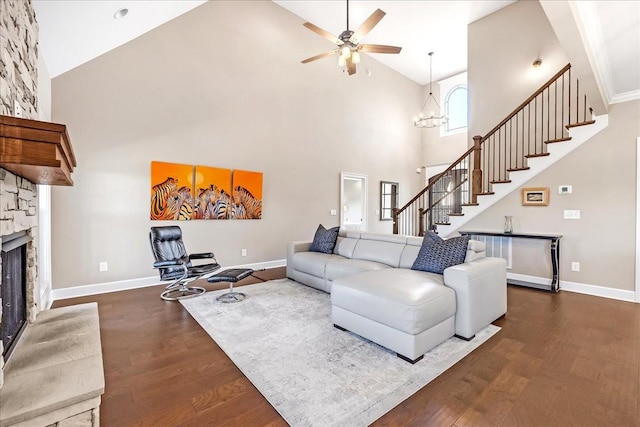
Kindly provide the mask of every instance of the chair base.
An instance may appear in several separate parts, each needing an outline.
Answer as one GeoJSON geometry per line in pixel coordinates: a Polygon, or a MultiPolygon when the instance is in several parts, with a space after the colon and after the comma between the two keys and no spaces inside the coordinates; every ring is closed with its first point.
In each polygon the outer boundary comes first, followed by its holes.
{"type": "Polygon", "coordinates": [[[164,300],[168,301],[172,301],[190,298],[196,297],[202,295],[206,292],[206,289],[199,287],[180,287],[168,289],[163,292],[160,297],[164,300]]]}
{"type": "Polygon", "coordinates": [[[242,301],[246,299],[246,295],[244,293],[234,292],[228,292],[223,294],[222,294],[217,297],[216,300],[223,303],[233,303],[242,301]]]}

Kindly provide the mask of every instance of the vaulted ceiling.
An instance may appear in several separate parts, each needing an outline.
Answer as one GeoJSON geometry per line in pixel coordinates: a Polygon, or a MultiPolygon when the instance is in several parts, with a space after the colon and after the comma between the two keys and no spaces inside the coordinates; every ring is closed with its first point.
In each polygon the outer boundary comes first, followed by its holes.
{"type": "MultiPolygon", "coordinates": [[[[387,14],[366,37],[365,43],[396,45],[403,48],[399,55],[372,54],[375,59],[420,84],[428,84],[429,76],[428,52],[434,51],[433,79],[437,80],[467,70],[467,25],[510,4],[514,0],[468,1],[363,0],[349,2],[350,27],[355,28],[379,7],[387,14]]],[[[40,27],[40,48],[51,76],[55,77],[78,66],[170,20],[203,4],[204,0],[118,1],[32,0],[40,27]],[[126,7],[130,10],[125,18],[117,20],[113,18],[115,11],[126,7]]],[[[624,95],[628,99],[640,98],[640,1],[579,1],[573,2],[579,13],[585,38],[608,87],[610,98],[624,95]]],[[[319,0],[273,0],[279,6],[335,35],[346,29],[346,2],[319,0]]],[[[327,50],[331,49],[331,42],[327,41],[327,50]]],[[[308,52],[310,56],[321,52],[308,52]]]]}

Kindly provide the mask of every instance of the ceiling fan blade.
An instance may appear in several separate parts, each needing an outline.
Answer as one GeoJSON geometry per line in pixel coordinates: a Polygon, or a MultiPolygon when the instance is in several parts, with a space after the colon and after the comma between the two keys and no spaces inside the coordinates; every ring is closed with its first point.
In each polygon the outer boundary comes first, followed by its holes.
{"type": "Polygon", "coordinates": [[[356,73],[356,64],[352,61],[351,57],[350,57],[346,59],[346,64],[349,76],[356,73]]]}
{"type": "Polygon", "coordinates": [[[305,22],[303,25],[309,29],[315,32],[325,38],[340,46],[340,45],[344,44],[344,42],[325,30],[324,30],[317,26],[309,22],[305,22]]]}
{"type": "Polygon", "coordinates": [[[401,52],[402,47],[390,46],[386,45],[368,44],[358,44],[358,50],[367,53],[378,53],[393,54],[397,54],[401,52]]]}
{"type": "Polygon", "coordinates": [[[311,57],[301,61],[301,63],[306,64],[306,63],[314,61],[320,59],[339,53],[339,49],[336,49],[331,51],[327,52],[311,57]]]}
{"type": "Polygon", "coordinates": [[[367,18],[354,33],[349,40],[354,43],[358,43],[361,39],[373,29],[386,14],[385,12],[380,9],[378,9],[367,18]]]}

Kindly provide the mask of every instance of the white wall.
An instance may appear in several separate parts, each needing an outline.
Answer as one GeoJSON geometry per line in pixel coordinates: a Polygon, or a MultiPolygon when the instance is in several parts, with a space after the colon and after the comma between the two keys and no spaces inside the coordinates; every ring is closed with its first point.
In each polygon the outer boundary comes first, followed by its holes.
{"type": "Polygon", "coordinates": [[[53,289],[156,276],[148,240],[148,227],[176,223],[149,221],[150,161],[155,160],[264,172],[263,219],[246,221],[196,221],[181,224],[188,252],[214,251],[221,265],[231,265],[285,259],[287,241],[311,239],[318,224],[337,226],[339,216],[330,216],[330,209],[339,209],[340,171],[369,175],[369,230],[391,233],[392,223],[378,220],[379,180],[400,182],[400,203],[404,203],[417,192],[416,160],[421,158],[420,135],[410,122],[416,105],[420,104],[422,87],[365,55],[354,77],[342,73],[332,58],[303,65],[300,60],[331,48],[330,43],[303,27],[301,19],[272,2],[249,1],[241,2],[210,2],[120,47],[53,80],[53,121],[67,124],[78,162],[74,176],[75,186],[53,188],[53,289]],[[98,263],[107,260],[110,271],[98,273],[98,263]],[[248,249],[248,257],[240,257],[242,247],[248,249]],[[373,72],[369,78],[363,70],[367,68],[373,72]]]}
{"type": "MultiPolygon", "coordinates": [[[[634,290],[635,258],[636,137],[640,134],[640,100],[610,106],[609,126],[589,141],[527,183],[524,187],[550,187],[549,207],[522,207],[519,190],[514,192],[465,225],[465,229],[502,230],[505,215],[512,215],[514,232],[561,234],[560,278],[565,281],[626,291],[634,290]],[[563,220],[564,209],[581,210],[581,220],[563,220]],[[573,194],[558,195],[558,185],[573,185],[573,194]],[[581,263],[581,272],[571,272],[572,261],[581,263]]],[[[547,80],[567,63],[566,56],[559,44],[538,2],[520,1],[469,25],[469,75],[471,135],[484,135],[547,80]],[[543,59],[543,68],[539,74],[532,74],[531,64],[537,56],[543,59]]],[[[512,272],[539,277],[549,277],[550,263],[544,244],[514,239],[512,272]]]]}

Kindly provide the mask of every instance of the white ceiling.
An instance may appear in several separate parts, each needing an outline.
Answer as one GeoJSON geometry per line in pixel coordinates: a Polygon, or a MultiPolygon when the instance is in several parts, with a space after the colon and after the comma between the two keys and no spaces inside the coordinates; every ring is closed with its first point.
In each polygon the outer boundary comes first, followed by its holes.
{"type": "MultiPolygon", "coordinates": [[[[429,82],[429,61],[427,53],[433,51],[433,79],[437,80],[467,70],[467,25],[510,4],[515,0],[473,1],[359,0],[350,2],[350,29],[355,29],[378,8],[386,12],[386,16],[362,39],[364,43],[395,45],[403,47],[399,55],[371,54],[377,60],[420,84],[429,82]]],[[[206,0],[151,0],[147,1],[125,0],[32,0],[40,28],[40,48],[51,77],[55,77],[118,46],[206,2],[206,0]],[[125,19],[113,20],[114,12],[123,7],[130,9],[125,19]]],[[[640,95],[640,1],[578,1],[574,3],[580,10],[592,51],[597,52],[599,67],[610,97],[625,93],[640,95]]],[[[337,36],[346,28],[346,2],[321,0],[274,0],[274,2],[302,18],[337,36]]],[[[327,40],[327,51],[332,49],[332,43],[327,40]]],[[[323,52],[310,51],[309,57],[323,52]]]]}

